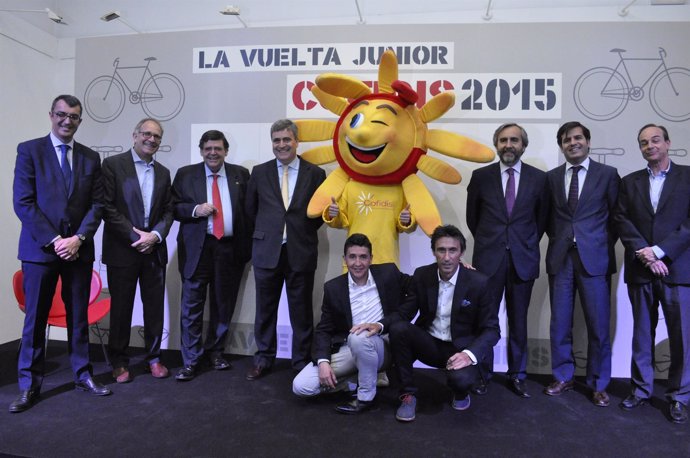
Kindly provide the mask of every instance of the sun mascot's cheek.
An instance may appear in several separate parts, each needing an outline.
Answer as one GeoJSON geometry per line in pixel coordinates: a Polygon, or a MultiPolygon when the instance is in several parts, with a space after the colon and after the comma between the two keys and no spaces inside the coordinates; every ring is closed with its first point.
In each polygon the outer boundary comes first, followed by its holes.
{"type": "Polygon", "coordinates": [[[337,123],[323,120],[297,120],[299,140],[303,142],[333,139],[331,145],[316,147],[302,154],[302,158],[319,165],[337,161],[339,166],[330,174],[311,199],[307,211],[309,217],[323,217],[329,226],[347,228],[349,235],[356,232],[368,235],[376,253],[374,263],[398,262],[398,232],[413,232],[418,224],[428,236],[442,221],[433,198],[417,174],[418,170],[443,183],[456,184],[462,179],[454,167],[426,153],[429,148],[451,157],[478,162],[489,162],[495,158],[493,150],[471,139],[444,130],[429,130],[427,124],[443,116],[453,105],[455,98],[453,92],[441,92],[421,107],[417,107],[418,95],[409,84],[398,79],[398,64],[394,53],[389,49],[381,56],[377,94],[360,80],[344,75],[329,73],[318,76],[312,92],[324,108],[339,116],[337,123]],[[336,205],[337,216],[331,218],[329,210],[330,205],[336,205]]]}

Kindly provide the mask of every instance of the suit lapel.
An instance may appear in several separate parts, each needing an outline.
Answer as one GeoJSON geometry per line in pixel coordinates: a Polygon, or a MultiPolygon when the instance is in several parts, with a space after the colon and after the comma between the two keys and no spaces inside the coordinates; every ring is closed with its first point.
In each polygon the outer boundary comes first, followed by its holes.
{"type": "Polygon", "coordinates": [[[591,197],[594,191],[598,186],[599,182],[601,178],[602,169],[599,164],[594,161],[590,159],[590,166],[588,171],[578,199],[578,207],[585,204],[591,197]]]}
{"type": "MultiPolygon", "coordinates": [[[[52,143],[50,135],[44,138],[46,139],[44,146],[45,152],[48,158],[48,161],[50,172],[56,182],[62,183],[62,187],[63,193],[66,198],[69,198],[74,185],[74,175],[72,180],[72,184],[69,190],[65,187],[65,181],[57,155],[56,150],[52,143]]],[[[73,175],[76,166],[72,163],[73,175]]],[[[73,162],[76,155],[73,150],[73,162]]],[[[76,141],[75,146],[76,148],[76,141]]]]}
{"type": "Polygon", "coordinates": [[[234,174],[229,164],[225,163],[225,169],[227,182],[233,216],[233,222],[236,221],[236,213],[239,206],[238,202],[239,188],[239,177],[234,174]]]}
{"type": "MultiPolygon", "coordinates": [[[[642,203],[650,215],[654,215],[654,210],[651,203],[650,196],[650,187],[648,175],[647,175],[646,170],[644,174],[640,174],[635,178],[634,183],[634,188],[636,193],[639,194],[639,199],[642,203]]],[[[668,182],[666,182],[664,188],[666,190],[668,182]]]]}
{"type": "MultiPolygon", "coordinates": [[[[131,150],[124,154],[122,163],[123,171],[123,176],[129,177],[128,181],[132,182],[134,201],[129,203],[134,207],[131,213],[132,222],[136,227],[143,228],[144,224],[144,207],[142,193],[133,159],[133,150],[131,150]]],[[[154,198],[155,196],[155,189],[154,191],[154,198]]]]}
{"type": "MultiPolygon", "coordinates": [[[[463,300],[466,295],[467,286],[463,279],[463,273],[464,271],[462,267],[459,267],[459,271],[458,273],[457,280],[454,291],[451,313],[451,317],[454,317],[459,311],[463,300]]],[[[451,327],[452,325],[452,318],[451,320],[451,327]]]]}
{"type": "Polygon", "coordinates": [[[275,196],[278,200],[278,202],[283,202],[281,191],[281,186],[279,182],[278,171],[278,160],[276,159],[269,163],[268,170],[268,177],[269,185],[270,189],[274,192],[275,196]]]}
{"type": "Polygon", "coordinates": [[[567,207],[567,203],[565,195],[565,182],[566,164],[563,164],[555,169],[554,177],[555,179],[554,188],[553,192],[555,192],[556,206],[561,207],[567,207]]]}
{"type": "MultiPolygon", "coordinates": [[[[664,207],[674,194],[674,190],[677,185],[679,181],[680,175],[680,170],[675,164],[671,163],[671,167],[665,179],[657,207],[657,213],[664,207]]],[[[646,179],[647,187],[649,188],[649,179],[646,179]]],[[[649,196],[649,191],[648,189],[647,196],[649,196]]],[[[651,202],[650,207],[651,209],[651,202]]]]}
{"type": "Polygon", "coordinates": [[[207,187],[207,180],[206,171],[203,161],[198,168],[195,170],[194,175],[196,175],[192,177],[193,195],[196,202],[208,202],[207,187]]]}
{"type": "Polygon", "coordinates": [[[493,194],[494,192],[496,202],[501,202],[503,203],[498,205],[502,208],[502,213],[507,221],[509,217],[507,212],[507,208],[505,204],[505,196],[503,190],[502,179],[502,175],[499,163],[495,163],[493,169],[490,174],[490,181],[489,185],[493,194]]]}
{"type": "Polygon", "coordinates": [[[296,201],[302,201],[302,194],[306,193],[306,189],[308,182],[308,176],[310,172],[309,165],[304,161],[299,158],[299,166],[297,180],[295,184],[293,195],[290,200],[290,205],[297,199],[296,201]]]}

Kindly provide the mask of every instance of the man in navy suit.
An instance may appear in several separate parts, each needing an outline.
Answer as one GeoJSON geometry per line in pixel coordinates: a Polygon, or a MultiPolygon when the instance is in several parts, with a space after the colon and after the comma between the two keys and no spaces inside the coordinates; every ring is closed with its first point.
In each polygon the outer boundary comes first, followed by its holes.
{"type": "Polygon", "coordinates": [[[356,375],[358,383],[357,398],[337,406],[336,411],[347,414],[357,414],[370,409],[374,404],[377,382],[377,372],[387,367],[391,361],[387,334],[392,321],[396,319],[399,306],[402,302],[412,299],[408,292],[409,277],[399,271],[394,263],[372,265],[372,246],[366,235],[356,233],[349,236],[344,245],[344,259],[348,272],[325,283],[321,319],[316,328],[313,347],[313,362],[304,367],[293,381],[293,392],[299,396],[313,396],[345,387],[351,377],[356,375]]]}
{"type": "Polygon", "coordinates": [[[500,337],[500,330],[497,316],[488,287],[488,277],[482,273],[462,267],[461,261],[466,245],[464,236],[454,225],[438,226],[431,236],[431,247],[437,263],[417,268],[414,273],[412,291],[415,300],[405,301],[400,310],[401,319],[393,322],[390,327],[390,340],[393,357],[401,385],[401,403],[396,413],[396,419],[405,422],[414,421],[416,413],[416,398],[417,388],[413,379],[413,365],[416,359],[427,365],[446,369],[447,383],[453,393],[452,406],[454,410],[467,410],[470,406],[470,390],[477,382],[480,376],[478,365],[485,361],[500,337]],[[408,322],[420,313],[414,324],[408,322]]]}
{"type": "Polygon", "coordinates": [[[109,347],[112,355],[113,376],[118,383],[127,383],[133,379],[128,367],[129,359],[126,350],[130,341],[131,323],[137,283],[139,283],[143,308],[145,349],[148,368],[155,379],[168,377],[168,370],[160,361],[160,351],[163,329],[165,282],[165,273],[168,256],[165,240],[173,220],[173,213],[169,170],[153,158],[162,141],[163,129],[159,122],[150,118],[145,118],[136,125],[133,134],[133,148],[127,152],[106,158],[103,162],[104,197],[104,210],[103,261],[107,266],[108,282],[111,300],[109,347]]]}
{"type": "Polygon", "coordinates": [[[548,395],[556,396],[573,389],[575,365],[572,347],[572,327],[575,292],[580,297],[588,334],[587,366],[586,381],[592,392],[591,400],[596,406],[607,407],[610,401],[606,389],[610,381],[611,370],[610,313],[610,279],[616,268],[613,248],[616,240],[612,214],[616,201],[620,179],[615,168],[592,161],[589,157],[591,135],[589,130],[578,122],[569,122],[562,125],[557,132],[557,142],[567,162],[548,172],[547,181],[551,203],[547,231],[549,242],[546,258],[546,266],[549,277],[551,312],[550,332],[552,369],[554,380],[543,392],[548,395]]]}
{"type": "MultiPolygon", "coordinates": [[[[539,243],[544,232],[548,214],[548,198],[546,192],[546,173],[525,163],[520,160],[528,144],[528,133],[516,123],[502,124],[495,132],[493,140],[500,162],[474,170],[468,188],[466,217],[468,226],[474,237],[473,266],[489,276],[488,287],[491,293],[494,307],[497,314],[504,292],[509,331],[508,346],[508,366],[509,386],[518,396],[529,397],[526,387],[527,345],[527,316],[534,281],[539,275],[540,254],[539,243]]],[[[484,384],[480,383],[474,390],[478,394],[484,394],[493,369],[493,353],[490,353],[481,368],[484,384]]]]}
{"type": "Polygon", "coordinates": [[[51,131],[48,136],[18,144],[13,187],[14,210],[21,222],[18,256],[22,263],[26,313],[18,359],[18,378],[20,394],[9,406],[9,412],[22,412],[32,407],[39,397],[43,376],[45,337],[45,329],[59,275],[62,281],[62,297],[67,313],[69,352],[76,388],[97,395],[109,395],[111,391],[93,380],[89,356],[88,323],[87,312],[94,252],[93,237],[100,223],[103,193],[101,178],[100,158],[96,152],[74,141],[73,137],[81,123],[82,105],[76,97],[69,95],[60,95],[53,101],[50,113],[51,131]]]}
{"type": "Polygon", "coordinates": [[[667,128],[649,123],[639,130],[638,142],[643,158],[649,163],[646,168],[626,176],[622,181],[615,218],[621,239],[625,247],[625,276],[634,319],[631,373],[632,393],[619,405],[628,411],[646,403],[653,395],[655,330],[658,322],[658,305],[661,304],[668,332],[671,362],[669,370],[666,396],[670,403],[669,410],[670,421],[684,424],[688,419],[687,405],[690,400],[690,288],[690,168],[670,162],[668,152],[671,144],[667,128]]]}
{"type": "Polygon", "coordinates": [[[246,168],[225,162],[228,152],[229,144],[224,134],[217,130],[209,130],[202,135],[199,146],[203,162],[183,167],[177,171],[172,188],[175,218],[180,224],[177,240],[178,252],[178,265],[182,281],[180,324],[181,328],[181,346],[184,365],[175,377],[179,381],[188,381],[195,377],[201,357],[205,355],[215,370],[225,370],[231,367],[230,363],[222,356],[239,289],[244,267],[250,256],[250,230],[245,213],[245,197],[249,174],[246,168]],[[210,286],[209,326],[204,343],[202,337],[204,307],[210,286]]]}
{"type": "Polygon", "coordinates": [[[252,366],[245,376],[249,380],[255,380],[261,377],[272,367],[277,349],[276,327],[278,307],[283,284],[285,284],[292,330],[292,368],[298,372],[311,361],[311,343],[313,335],[313,315],[312,296],[318,253],[318,238],[317,231],[323,222],[321,218],[307,218],[306,208],[313,194],[325,179],[325,171],[297,156],[298,141],[297,127],[290,119],[275,121],[270,130],[273,152],[276,158],[254,167],[248,185],[246,206],[249,217],[254,223],[252,255],[256,290],[255,338],[257,349],[252,366]]]}

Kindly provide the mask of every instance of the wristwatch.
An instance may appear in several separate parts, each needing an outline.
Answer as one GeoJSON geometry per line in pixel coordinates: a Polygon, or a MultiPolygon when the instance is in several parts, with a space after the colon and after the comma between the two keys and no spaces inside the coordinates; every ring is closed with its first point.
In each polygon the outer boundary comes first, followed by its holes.
{"type": "Polygon", "coordinates": [[[86,239],[86,237],[82,234],[76,234],[76,235],[81,242],[83,243],[86,239]]]}

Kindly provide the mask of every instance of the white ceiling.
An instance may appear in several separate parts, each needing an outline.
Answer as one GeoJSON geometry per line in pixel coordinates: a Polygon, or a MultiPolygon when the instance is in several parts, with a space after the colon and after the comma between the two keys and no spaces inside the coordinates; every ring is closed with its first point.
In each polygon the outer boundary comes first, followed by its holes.
{"type": "Polygon", "coordinates": [[[364,0],[0,0],[0,9],[16,9],[39,10],[38,12],[0,12],[17,22],[25,21],[59,39],[179,30],[192,30],[218,28],[257,27],[295,25],[378,24],[405,23],[523,22],[553,20],[561,21],[604,20],[690,20],[690,7],[685,0],[364,0]],[[219,11],[229,5],[239,6],[241,18],[221,15],[219,11]],[[99,19],[102,15],[117,10],[121,15],[121,20],[106,22],[99,19]],[[49,20],[46,7],[61,17],[66,24],[57,24],[49,20]],[[659,3],[681,3],[682,6],[656,5],[659,3]],[[620,10],[626,10],[628,14],[622,15],[620,10]]]}

